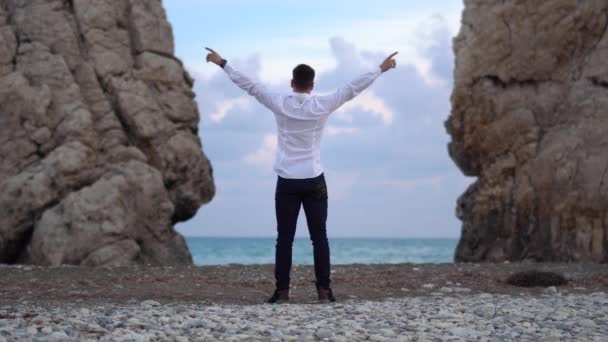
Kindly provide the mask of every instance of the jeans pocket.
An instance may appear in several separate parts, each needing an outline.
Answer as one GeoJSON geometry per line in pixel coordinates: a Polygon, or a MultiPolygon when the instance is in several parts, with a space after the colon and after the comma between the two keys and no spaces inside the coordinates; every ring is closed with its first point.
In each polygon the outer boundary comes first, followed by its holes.
{"type": "Polygon", "coordinates": [[[323,179],[323,181],[317,184],[316,187],[315,194],[315,198],[320,199],[318,200],[323,200],[328,198],[328,195],[326,183],[323,179]]]}

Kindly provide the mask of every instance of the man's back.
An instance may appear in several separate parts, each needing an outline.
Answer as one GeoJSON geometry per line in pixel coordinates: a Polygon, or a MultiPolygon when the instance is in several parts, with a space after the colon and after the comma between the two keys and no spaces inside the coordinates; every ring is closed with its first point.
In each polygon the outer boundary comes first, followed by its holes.
{"type": "Polygon", "coordinates": [[[296,92],[286,93],[269,92],[264,85],[253,81],[229,65],[225,65],[224,69],[233,82],[254,97],[275,114],[278,130],[277,153],[274,166],[275,171],[283,178],[296,179],[314,178],[323,173],[320,154],[320,145],[325,124],[329,116],[342,105],[356,96],[370,85],[383,72],[379,69],[366,73],[331,93],[320,95],[296,92]]]}
{"type": "Polygon", "coordinates": [[[313,115],[320,105],[316,96],[303,93],[293,93],[278,96],[276,109],[274,111],[278,129],[277,154],[274,166],[275,171],[283,178],[314,178],[323,172],[320,157],[320,145],[325,124],[329,114],[313,115]]]}

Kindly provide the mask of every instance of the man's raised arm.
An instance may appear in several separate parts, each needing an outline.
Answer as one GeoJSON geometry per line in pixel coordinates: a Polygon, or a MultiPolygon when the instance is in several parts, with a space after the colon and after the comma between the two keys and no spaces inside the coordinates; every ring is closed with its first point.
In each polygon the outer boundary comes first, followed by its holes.
{"type": "Polygon", "coordinates": [[[399,52],[395,52],[385,59],[380,66],[376,70],[365,73],[361,75],[349,83],[339,88],[332,93],[318,97],[319,103],[327,113],[333,112],[345,103],[358,95],[367,88],[383,73],[393,68],[396,68],[396,61],[392,58],[399,52]]]}
{"type": "Polygon", "coordinates": [[[249,77],[235,69],[230,65],[217,52],[210,48],[206,48],[209,52],[206,58],[207,62],[211,62],[223,68],[231,80],[239,87],[245,91],[250,95],[255,97],[258,101],[268,108],[272,110],[273,104],[272,99],[272,95],[264,85],[249,78],[249,77]]]}

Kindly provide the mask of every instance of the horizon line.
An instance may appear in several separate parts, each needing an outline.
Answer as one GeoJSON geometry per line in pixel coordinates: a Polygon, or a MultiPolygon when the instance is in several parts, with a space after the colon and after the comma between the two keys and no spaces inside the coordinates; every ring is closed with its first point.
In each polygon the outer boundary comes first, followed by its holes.
{"type": "MultiPolygon", "coordinates": [[[[393,239],[460,239],[460,237],[435,237],[413,236],[335,236],[327,238],[332,239],[393,239]]],[[[241,238],[275,238],[276,240],[276,235],[273,236],[269,235],[251,235],[233,236],[211,235],[189,235],[181,234],[185,237],[190,238],[234,238],[234,239],[241,238]]],[[[309,237],[305,236],[295,236],[296,239],[300,238],[304,238],[309,239],[309,237]]]]}

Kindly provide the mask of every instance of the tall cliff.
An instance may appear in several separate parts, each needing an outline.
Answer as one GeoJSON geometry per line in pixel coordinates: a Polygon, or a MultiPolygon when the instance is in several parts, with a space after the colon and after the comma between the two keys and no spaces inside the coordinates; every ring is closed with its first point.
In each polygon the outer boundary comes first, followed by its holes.
{"type": "Polygon", "coordinates": [[[30,263],[48,265],[70,264],[91,265],[126,265],[136,263],[167,264],[192,263],[191,257],[183,238],[173,228],[174,223],[191,218],[201,205],[211,200],[215,191],[211,165],[203,153],[197,131],[199,117],[192,90],[192,80],[174,54],[172,32],[160,0],[0,0],[0,263],[30,263]]]}
{"type": "Polygon", "coordinates": [[[452,138],[449,148],[450,155],[466,175],[479,177],[458,200],[457,214],[462,221],[462,236],[455,255],[457,261],[535,260],[540,261],[608,261],[608,0],[551,0],[539,1],[517,0],[466,0],[461,31],[453,42],[456,55],[455,86],[452,98],[452,113],[445,125],[452,138]]]}

